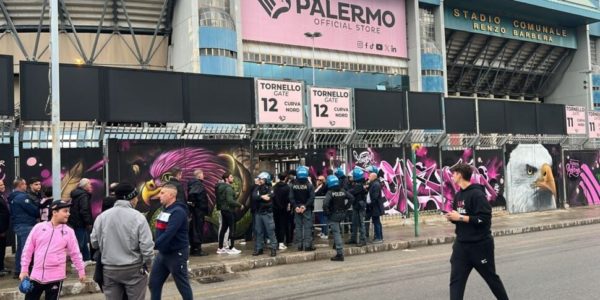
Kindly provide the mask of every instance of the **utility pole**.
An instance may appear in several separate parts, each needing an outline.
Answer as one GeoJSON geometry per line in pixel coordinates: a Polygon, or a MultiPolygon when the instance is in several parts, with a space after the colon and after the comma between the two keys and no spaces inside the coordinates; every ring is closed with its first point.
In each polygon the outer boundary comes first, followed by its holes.
{"type": "Polygon", "coordinates": [[[308,32],[304,33],[304,35],[312,40],[312,64],[311,62],[312,68],[312,86],[315,86],[315,38],[318,38],[322,36],[322,33],[320,32],[308,32]]]}
{"type": "Polygon", "coordinates": [[[412,168],[413,197],[414,217],[415,233],[415,237],[419,237],[419,204],[418,197],[417,172],[416,163],[417,165],[416,156],[416,152],[420,146],[419,144],[413,144],[411,148],[411,158],[413,167],[412,168]]]}
{"type": "Polygon", "coordinates": [[[51,31],[50,41],[51,47],[51,59],[50,70],[51,74],[50,78],[51,82],[51,127],[52,149],[52,178],[53,198],[56,200],[61,199],[62,190],[61,189],[61,155],[60,150],[61,146],[60,135],[60,98],[59,65],[59,49],[58,20],[58,0],[50,0],[51,31]]]}

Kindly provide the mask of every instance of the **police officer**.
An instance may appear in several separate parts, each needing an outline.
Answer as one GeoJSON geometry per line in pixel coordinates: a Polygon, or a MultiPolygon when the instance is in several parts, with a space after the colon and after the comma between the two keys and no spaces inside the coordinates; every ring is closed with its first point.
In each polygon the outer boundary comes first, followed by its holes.
{"type": "Polygon", "coordinates": [[[270,174],[266,172],[261,172],[258,176],[259,181],[258,186],[253,190],[252,199],[256,204],[256,212],[254,226],[257,234],[253,256],[263,255],[265,232],[269,239],[271,246],[271,255],[272,257],[276,256],[276,250],[278,245],[275,233],[275,225],[273,217],[273,196],[271,190],[266,183],[271,182],[270,174]]]}
{"type": "Polygon", "coordinates": [[[466,282],[471,271],[474,267],[486,282],[497,299],[509,299],[502,282],[495,269],[494,242],[491,232],[492,209],[486,198],[483,186],[470,183],[472,172],[472,166],[465,164],[459,164],[451,168],[453,181],[461,188],[454,198],[452,211],[446,214],[446,218],[456,225],[456,237],[451,258],[450,295],[451,300],[463,299],[466,282]]]}
{"type": "Polygon", "coordinates": [[[340,186],[340,180],[335,176],[331,175],[327,177],[327,184],[328,190],[323,203],[323,208],[324,212],[329,218],[329,223],[334,236],[334,244],[336,251],[336,256],[331,258],[332,261],[344,261],[343,250],[343,243],[341,233],[340,223],[344,220],[347,210],[351,207],[355,197],[340,186]]]}
{"type": "Polygon", "coordinates": [[[296,179],[291,182],[290,200],[294,214],[295,229],[294,236],[297,242],[299,251],[314,251],[312,236],[312,225],[313,218],[312,214],[314,207],[314,201],[315,197],[314,188],[311,183],[308,182],[308,168],[304,166],[299,166],[296,171],[296,179]]]}
{"type": "Polygon", "coordinates": [[[355,200],[352,207],[352,219],[351,236],[347,244],[358,244],[361,246],[366,246],[365,222],[366,208],[367,207],[366,200],[367,192],[364,185],[365,183],[364,171],[359,167],[355,167],[352,172],[353,181],[350,188],[349,192],[354,196],[355,200]]]}

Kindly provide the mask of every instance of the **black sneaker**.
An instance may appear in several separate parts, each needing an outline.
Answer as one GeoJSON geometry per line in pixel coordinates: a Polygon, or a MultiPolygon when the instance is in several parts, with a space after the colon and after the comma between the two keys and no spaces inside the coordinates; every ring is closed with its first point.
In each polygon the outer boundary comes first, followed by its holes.
{"type": "Polygon", "coordinates": [[[304,251],[308,252],[313,251],[317,250],[316,249],[316,248],[312,246],[310,247],[304,248],[304,251]]]}
{"type": "Polygon", "coordinates": [[[337,255],[333,257],[329,260],[334,261],[344,261],[344,256],[342,255],[337,255]]]}
{"type": "Polygon", "coordinates": [[[204,256],[208,256],[208,253],[200,251],[195,251],[190,253],[190,256],[200,257],[204,256]]]}
{"type": "Polygon", "coordinates": [[[252,256],[256,256],[263,255],[263,250],[261,249],[262,250],[254,251],[252,254],[252,256]]]}
{"type": "Polygon", "coordinates": [[[271,257],[275,257],[276,255],[276,249],[271,249],[271,254],[270,255],[271,257]]]}
{"type": "Polygon", "coordinates": [[[18,274],[15,272],[12,277],[13,279],[17,279],[18,281],[19,277],[19,274],[18,274]]]}
{"type": "Polygon", "coordinates": [[[364,241],[359,244],[357,245],[361,247],[367,246],[367,242],[365,241],[364,241]]]}
{"type": "Polygon", "coordinates": [[[350,245],[353,244],[357,244],[357,242],[353,240],[350,240],[345,243],[350,245]]]}

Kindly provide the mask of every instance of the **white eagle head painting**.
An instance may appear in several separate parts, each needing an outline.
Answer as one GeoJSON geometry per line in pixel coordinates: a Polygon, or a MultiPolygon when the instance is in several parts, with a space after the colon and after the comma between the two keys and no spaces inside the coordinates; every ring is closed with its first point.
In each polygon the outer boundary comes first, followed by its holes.
{"type": "Polygon", "coordinates": [[[518,213],[556,209],[556,203],[557,191],[554,176],[552,171],[553,161],[552,157],[548,150],[543,145],[537,144],[519,144],[509,155],[506,170],[506,175],[507,183],[505,186],[505,192],[507,204],[507,208],[510,213],[518,213]]]}

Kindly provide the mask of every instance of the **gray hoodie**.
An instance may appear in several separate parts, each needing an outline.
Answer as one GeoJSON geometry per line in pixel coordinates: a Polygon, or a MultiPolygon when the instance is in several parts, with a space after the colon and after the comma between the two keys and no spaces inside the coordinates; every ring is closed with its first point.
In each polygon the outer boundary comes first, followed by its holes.
{"type": "Polygon", "coordinates": [[[105,268],[110,269],[121,269],[133,266],[140,266],[151,261],[154,254],[154,244],[151,231],[146,219],[141,213],[134,209],[129,201],[125,200],[117,200],[113,208],[106,211],[99,215],[95,221],[91,237],[91,242],[93,247],[100,250],[102,254],[101,259],[105,268]]]}

